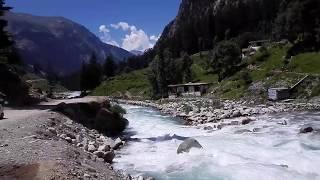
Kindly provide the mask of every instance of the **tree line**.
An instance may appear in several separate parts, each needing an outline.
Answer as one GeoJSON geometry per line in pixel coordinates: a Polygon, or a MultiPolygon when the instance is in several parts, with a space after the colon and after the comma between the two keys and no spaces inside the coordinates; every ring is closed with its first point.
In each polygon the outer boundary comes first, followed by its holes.
{"type": "Polygon", "coordinates": [[[95,54],[92,54],[88,63],[84,62],[83,62],[80,73],[80,89],[83,91],[92,90],[99,86],[102,81],[112,77],[116,75],[117,71],[117,65],[113,56],[111,55],[106,58],[103,64],[99,63],[95,54]]]}

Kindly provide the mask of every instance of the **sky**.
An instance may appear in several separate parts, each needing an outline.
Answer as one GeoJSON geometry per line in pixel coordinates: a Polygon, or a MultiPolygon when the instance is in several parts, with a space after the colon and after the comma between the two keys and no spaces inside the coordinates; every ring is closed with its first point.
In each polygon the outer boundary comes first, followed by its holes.
{"type": "Polygon", "coordinates": [[[136,50],[143,51],[154,46],[155,43],[161,34],[164,28],[177,14],[181,0],[89,0],[7,0],[7,5],[14,7],[13,11],[27,13],[42,16],[61,16],[72,20],[87,27],[92,32],[98,36],[103,42],[124,48],[129,51],[136,50]]]}

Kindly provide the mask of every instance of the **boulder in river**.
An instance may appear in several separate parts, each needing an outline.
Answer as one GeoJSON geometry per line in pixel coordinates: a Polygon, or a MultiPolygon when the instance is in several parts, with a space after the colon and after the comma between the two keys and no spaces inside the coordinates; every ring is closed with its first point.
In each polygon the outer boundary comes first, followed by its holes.
{"type": "Polygon", "coordinates": [[[191,150],[189,149],[196,148],[200,148],[198,149],[204,148],[201,145],[196,139],[192,138],[188,138],[188,139],[181,143],[178,148],[177,150],[177,154],[184,153],[184,152],[188,152],[191,150]]]}
{"type": "Polygon", "coordinates": [[[115,155],[113,151],[107,151],[109,152],[104,152],[104,157],[103,157],[105,161],[105,162],[112,163],[113,159],[114,159],[115,155]]]}
{"type": "Polygon", "coordinates": [[[102,131],[107,132],[114,134],[120,133],[121,132],[125,129],[129,122],[124,118],[114,113],[107,109],[103,108],[99,110],[94,121],[95,127],[95,129],[102,131]]]}
{"type": "Polygon", "coordinates": [[[248,118],[247,118],[243,120],[242,121],[242,125],[246,125],[252,122],[252,119],[248,118]]]}
{"type": "Polygon", "coordinates": [[[310,133],[314,131],[315,130],[311,127],[304,127],[300,129],[300,133],[306,134],[304,133],[310,133]]]}

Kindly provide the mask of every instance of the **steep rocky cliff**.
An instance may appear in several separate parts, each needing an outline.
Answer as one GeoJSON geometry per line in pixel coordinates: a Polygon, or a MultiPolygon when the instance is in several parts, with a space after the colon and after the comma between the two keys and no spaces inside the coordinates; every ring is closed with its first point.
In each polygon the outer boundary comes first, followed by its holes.
{"type": "Polygon", "coordinates": [[[182,51],[193,53],[197,52],[201,50],[211,49],[217,41],[227,39],[241,35],[246,36],[250,33],[250,37],[245,37],[250,39],[266,38],[271,36],[272,30],[272,25],[277,15],[279,6],[281,1],[277,0],[195,0],[182,0],[177,17],[170,23],[167,26],[164,30],[161,38],[157,44],[156,49],[163,49],[168,48],[177,55],[182,51]]]}

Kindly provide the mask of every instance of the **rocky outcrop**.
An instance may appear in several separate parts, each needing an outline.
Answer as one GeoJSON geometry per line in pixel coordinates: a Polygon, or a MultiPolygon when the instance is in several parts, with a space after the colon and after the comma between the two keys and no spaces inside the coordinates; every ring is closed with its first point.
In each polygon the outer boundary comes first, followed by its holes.
{"type": "Polygon", "coordinates": [[[98,131],[109,135],[113,135],[121,133],[125,129],[129,122],[119,114],[115,112],[112,112],[109,108],[111,107],[110,102],[106,101],[101,103],[96,102],[82,103],[73,103],[69,104],[63,103],[59,104],[55,110],[67,116],[71,119],[84,125],[84,126],[98,130],[98,131]]]}
{"type": "Polygon", "coordinates": [[[83,126],[83,125],[70,120],[66,121],[62,121],[61,119],[56,119],[52,118],[47,128],[47,132],[46,133],[48,137],[57,137],[66,142],[84,150],[84,151],[88,153],[93,157],[89,157],[98,160],[103,161],[107,163],[111,163],[115,157],[115,150],[118,150],[124,143],[120,138],[114,139],[98,132],[97,130],[90,130],[83,126]]]}
{"type": "Polygon", "coordinates": [[[199,148],[197,149],[204,148],[201,145],[197,140],[193,138],[190,138],[184,141],[184,142],[180,144],[177,150],[177,154],[182,154],[180,153],[188,152],[193,148],[199,148]]]}

